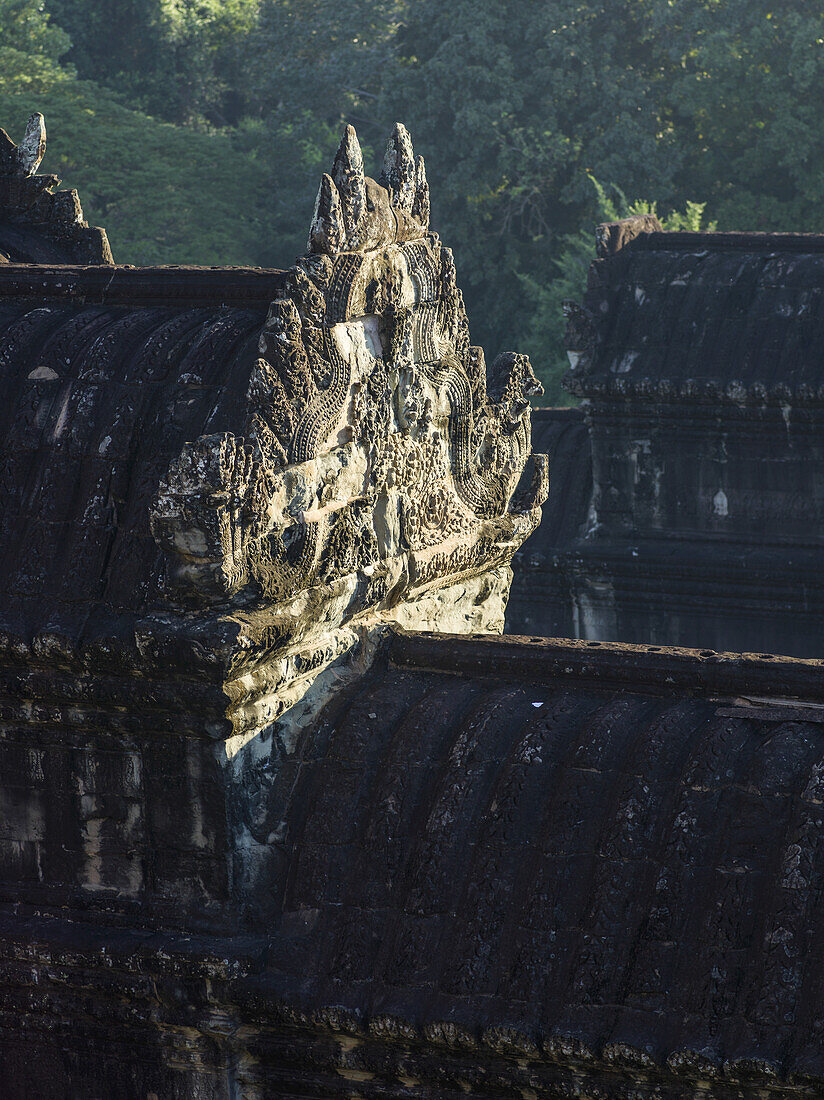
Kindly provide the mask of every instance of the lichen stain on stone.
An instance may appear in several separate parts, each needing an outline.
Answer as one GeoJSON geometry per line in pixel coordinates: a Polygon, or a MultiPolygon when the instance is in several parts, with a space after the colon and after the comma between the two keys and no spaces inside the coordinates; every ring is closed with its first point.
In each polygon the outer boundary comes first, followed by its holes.
{"type": "Polygon", "coordinates": [[[715,515],[721,518],[726,518],[729,514],[728,500],[727,496],[723,490],[719,489],[713,497],[713,511],[715,515]]]}

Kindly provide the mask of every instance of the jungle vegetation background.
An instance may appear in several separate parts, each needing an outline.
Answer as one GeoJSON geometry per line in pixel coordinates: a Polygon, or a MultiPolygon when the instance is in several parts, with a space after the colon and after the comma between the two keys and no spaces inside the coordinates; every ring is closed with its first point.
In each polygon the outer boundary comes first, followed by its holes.
{"type": "Polygon", "coordinates": [[[433,195],[433,226],[454,249],[475,342],[484,343],[489,358],[510,347],[528,351],[546,386],[548,403],[564,402],[561,299],[580,296],[597,220],[654,205],[672,228],[716,224],[719,229],[821,231],[824,226],[824,4],[807,0],[308,0],[0,0],[0,123],[17,139],[33,109],[45,114],[50,139],[44,167],[79,189],[88,220],[106,226],[118,262],[290,265],[303,248],[320,173],[330,166],[344,119],[355,124],[374,173],[393,120],[404,120],[425,157],[433,195]]]}

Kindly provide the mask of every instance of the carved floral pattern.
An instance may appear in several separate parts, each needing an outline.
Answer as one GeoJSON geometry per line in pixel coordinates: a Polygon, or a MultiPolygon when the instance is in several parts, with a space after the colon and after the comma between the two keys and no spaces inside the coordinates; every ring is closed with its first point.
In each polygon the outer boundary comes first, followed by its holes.
{"type": "Polygon", "coordinates": [[[330,175],[322,177],[306,251],[288,275],[286,295],[272,303],[262,331],[248,391],[248,414],[243,437],[207,436],[188,446],[170,469],[153,506],[152,532],[168,554],[170,598],[221,605],[257,597],[286,604],[302,592],[316,592],[320,608],[346,585],[359,615],[374,601],[408,599],[419,580],[449,584],[456,574],[482,573],[508,560],[538,521],[546,489],[545,463],[540,457],[522,485],[531,451],[528,396],[541,391],[525,356],[500,356],[487,376],[481,349],[472,348],[452,254],[429,229],[429,194],[423,158],[415,159],[407,130],[397,124],[390,139],[379,183],[365,176],[355,129],[347,126],[330,175]]]}

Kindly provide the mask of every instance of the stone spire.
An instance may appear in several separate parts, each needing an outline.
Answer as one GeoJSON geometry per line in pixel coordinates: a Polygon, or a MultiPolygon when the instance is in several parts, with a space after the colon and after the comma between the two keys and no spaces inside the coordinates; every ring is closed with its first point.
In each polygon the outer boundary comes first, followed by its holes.
{"type": "Polygon", "coordinates": [[[23,139],[17,147],[17,159],[23,175],[27,177],[34,175],[43,159],[46,149],[46,132],[44,116],[36,112],[29,118],[23,139]]]}
{"type": "Polygon", "coordinates": [[[405,127],[398,122],[394,128],[387,145],[380,181],[365,176],[361,149],[353,126],[346,127],[329,176],[322,178],[309,237],[309,252],[333,256],[345,251],[362,252],[426,236],[429,225],[429,193],[423,157],[415,158],[410,137],[405,127]]]}
{"type": "Polygon", "coordinates": [[[310,230],[309,245],[310,250],[332,254],[339,252],[345,245],[347,234],[341,200],[338,190],[331,176],[324,173],[319,188],[312,222],[310,230]]]}
{"type": "Polygon", "coordinates": [[[357,231],[366,206],[366,189],[362,153],[355,129],[352,125],[347,125],[334,161],[332,178],[340,196],[341,205],[346,233],[346,248],[357,250],[359,241],[357,231]]]}
{"type": "Polygon", "coordinates": [[[411,213],[415,197],[415,161],[411,139],[409,133],[401,123],[396,123],[387,145],[383,165],[383,170],[380,181],[389,191],[394,205],[411,213]]]}

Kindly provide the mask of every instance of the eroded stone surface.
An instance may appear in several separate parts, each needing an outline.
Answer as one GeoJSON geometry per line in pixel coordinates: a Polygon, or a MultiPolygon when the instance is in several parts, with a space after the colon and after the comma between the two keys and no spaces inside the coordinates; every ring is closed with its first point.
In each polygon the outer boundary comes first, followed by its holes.
{"type": "Polygon", "coordinates": [[[271,303],[249,388],[249,408],[243,435],[207,435],[186,446],[161,485],[152,509],[152,531],[168,557],[167,594],[172,604],[212,606],[241,624],[244,650],[260,650],[262,631],[277,632],[279,650],[308,660],[316,670],[338,660],[351,642],[353,628],[392,622],[432,624],[437,588],[450,587],[446,620],[456,629],[501,630],[506,585],[472,582],[502,568],[538,522],[547,487],[545,462],[531,459],[528,397],[541,391],[525,356],[503,355],[492,365],[488,385],[482,350],[472,347],[452,255],[427,228],[428,192],[423,164],[416,166],[408,133],[397,126],[389,143],[381,185],[365,176],[357,136],[347,127],[331,175],[323,176],[310,233],[310,252],[289,272],[285,294],[271,303]]]}
{"type": "MultiPolygon", "coordinates": [[[[546,489],[546,463],[531,458],[528,398],[538,388],[525,356],[503,355],[487,375],[481,350],[471,346],[452,255],[428,229],[429,195],[424,165],[401,126],[393,132],[380,184],[366,177],[351,127],[320,191],[308,252],[289,272],[179,268],[2,264],[0,271],[0,964],[0,1081],[8,1097],[259,1097],[294,1093],[295,1060],[277,1055],[271,1076],[258,1043],[314,1044],[316,1023],[285,988],[263,998],[264,1029],[240,1009],[259,981],[279,983],[274,936],[312,931],[319,908],[282,911],[282,888],[289,861],[291,793],[307,762],[301,747],[333,718],[347,690],[364,693],[383,663],[392,627],[473,632],[501,631],[513,553],[538,523],[546,489]]],[[[304,1094],[368,1088],[381,1076],[348,1031],[353,1015],[324,1003],[317,1012],[322,1044],[334,1033],[332,1062],[304,1076],[304,1094]]],[[[425,1033],[386,1012],[375,1016],[378,1058],[389,1033],[442,1048],[474,1040],[468,1029],[436,1019],[425,1033]]],[[[43,128],[33,123],[23,154],[6,144],[14,187],[32,186],[43,128]]],[[[358,779],[348,752],[325,767],[328,796],[343,806],[358,779]]],[[[358,735],[369,739],[378,717],[403,719],[404,693],[368,709],[358,735]]],[[[76,195],[53,196],[58,223],[79,226],[76,195]]],[[[410,1089],[424,1069],[416,1064],[389,1075],[410,1089]]]]}
{"type": "Polygon", "coordinates": [[[84,218],[76,190],[57,190],[61,181],[54,175],[38,175],[37,171],[46,152],[46,129],[43,114],[35,113],[29,119],[22,139],[17,146],[4,130],[0,128],[0,262],[111,264],[112,258],[105,229],[90,227],[84,218]]]}

